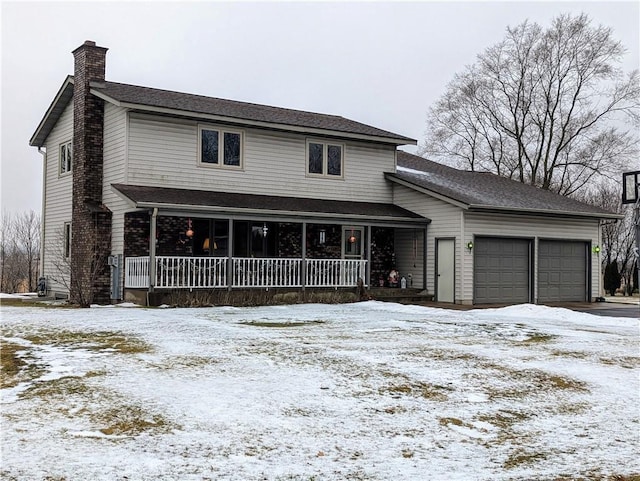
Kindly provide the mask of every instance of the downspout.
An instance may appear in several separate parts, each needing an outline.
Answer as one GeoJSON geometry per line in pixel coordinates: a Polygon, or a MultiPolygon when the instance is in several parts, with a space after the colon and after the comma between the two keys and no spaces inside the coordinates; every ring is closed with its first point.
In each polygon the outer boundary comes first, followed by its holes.
{"type": "Polygon", "coordinates": [[[149,251],[149,288],[148,292],[153,293],[155,288],[156,276],[156,244],[157,222],[158,208],[154,207],[152,212],[150,222],[149,251]]]}
{"type": "Polygon", "coordinates": [[[45,241],[45,222],[46,190],[47,182],[46,184],[47,172],[47,155],[45,150],[44,152],[39,145],[38,152],[43,156],[43,176],[41,216],[40,237],[40,257],[38,269],[39,269],[39,277],[43,277],[44,273],[45,241]]]}

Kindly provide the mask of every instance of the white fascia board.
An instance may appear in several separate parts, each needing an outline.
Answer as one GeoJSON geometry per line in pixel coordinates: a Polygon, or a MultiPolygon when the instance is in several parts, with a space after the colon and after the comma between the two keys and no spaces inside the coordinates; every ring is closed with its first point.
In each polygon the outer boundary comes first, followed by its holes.
{"type": "Polygon", "coordinates": [[[172,109],[163,107],[157,107],[118,101],[107,95],[95,90],[90,91],[94,95],[117,106],[135,110],[208,120],[270,129],[290,132],[294,132],[312,135],[319,135],[352,139],[399,145],[417,145],[417,141],[413,139],[400,139],[393,137],[385,137],[336,131],[330,130],[259,121],[248,120],[239,118],[172,109]]]}
{"type": "Polygon", "coordinates": [[[139,208],[156,208],[168,211],[210,212],[214,210],[221,213],[226,213],[230,215],[288,217],[292,218],[331,219],[341,218],[358,219],[364,222],[374,220],[383,223],[392,222],[406,224],[427,224],[431,221],[426,218],[417,218],[387,217],[352,214],[346,214],[315,212],[288,211],[226,207],[200,205],[172,204],[153,202],[135,202],[135,206],[139,208]]]}
{"type": "Polygon", "coordinates": [[[74,80],[72,76],[68,75],[53,100],[32,136],[29,141],[29,145],[33,146],[42,147],[42,144],[38,145],[34,144],[35,140],[39,135],[42,129],[51,115],[54,110],[58,105],[63,94],[68,86],[74,84],[74,80]]]}
{"type": "Polygon", "coordinates": [[[535,215],[561,217],[585,218],[598,219],[623,219],[625,215],[617,214],[566,211],[558,210],[547,210],[528,208],[491,206],[487,205],[471,204],[473,205],[469,205],[469,211],[478,212],[508,213],[530,215],[535,215]]]}

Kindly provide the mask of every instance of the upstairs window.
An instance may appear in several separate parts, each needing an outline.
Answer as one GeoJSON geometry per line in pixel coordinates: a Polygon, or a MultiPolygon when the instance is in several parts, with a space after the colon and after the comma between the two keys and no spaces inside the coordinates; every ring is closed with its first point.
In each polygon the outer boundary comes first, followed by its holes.
{"type": "Polygon", "coordinates": [[[72,166],[72,142],[68,140],[68,142],[61,144],[59,148],[59,174],[63,174],[71,172],[72,166]]]}
{"type": "Polygon", "coordinates": [[[312,141],[307,141],[307,174],[311,176],[317,176],[342,178],[343,172],[344,145],[335,143],[328,143],[312,141]]]}
{"type": "Polygon", "coordinates": [[[237,131],[199,126],[199,162],[203,165],[225,167],[242,168],[242,133],[237,131]]]}

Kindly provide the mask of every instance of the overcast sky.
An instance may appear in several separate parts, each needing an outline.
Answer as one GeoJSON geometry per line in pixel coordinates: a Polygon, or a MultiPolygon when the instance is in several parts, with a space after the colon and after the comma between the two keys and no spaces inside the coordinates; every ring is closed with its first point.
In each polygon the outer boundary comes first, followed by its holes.
{"type": "Polygon", "coordinates": [[[473,62],[477,54],[504,38],[506,26],[515,26],[527,19],[548,26],[552,18],[561,13],[587,13],[594,23],[612,27],[616,38],[629,49],[624,65],[626,71],[639,67],[640,2],[388,2],[233,2],[1,2],[1,208],[10,212],[41,210],[42,156],[28,142],[66,76],[74,71],[71,51],[89,39],[108,49],[106,80],[343,116],[422,141],[424,134],[427,108],[439,97],[454,74],[473,62]]]}

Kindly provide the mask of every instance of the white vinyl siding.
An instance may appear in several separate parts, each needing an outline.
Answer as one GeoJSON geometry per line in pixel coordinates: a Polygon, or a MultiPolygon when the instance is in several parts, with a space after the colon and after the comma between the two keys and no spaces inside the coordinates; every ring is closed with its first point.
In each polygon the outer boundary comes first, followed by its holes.
{"type": "Polygon", "coordinates": [[[361,142],[338,142],[344,146],[342,172],[344,180],[340,182],[328,182],[326,178],[307,176],[306,139],[305,135],[248,128],[244,130],[244,141],[243,170],[231,169],[203,169],[198,166],[198,122],[173,119],[169,120],[154,116],[129,113],[128,183],[137,185],[160,186],[188,189],[213,190],[251,194],[319,198],[350,201],[364,201],[390,203],[392,199],[392,188],[383,177],[383,172],[394,170],[395,147],[361,142]]]}
{"type": "MultiPolygon", "coordinates": [[[[435,238],[451,238],[456,239],[455,246],[460,246],[461,226],[461,209],[443,201],[428,196],[400,185],[394,185],[394,204],[428,218],[432,221],[427,227],[427,279],[426,288],[429,293],[435,293],[435,238]]],[[[456,300],[461,299],[460,282],[461,276],[461,266],[460,257],[465,255],[460,249],[456,249],[455,256],[456,300]]],[[[416,281],[414,276],[414,286],[416,281]]]]}
{"type": "Polygon", "coordinates": [[[64,224],[72,221],[72,175],[60,175],[60,145],[69,142],[73,137],[73,106],[71,101],[63,112],[59,120],[45,141],[46,157],[44,177],[46,185],[45,196],[43,200],[43,276],[47,278],[49,288],[54,292],[68,293],[67,286],[69,282],[64,264],[63,254],[64,250],[64,224]]]}
{"type": "MultiPolygon", "coordinates": [[[[499,214],[485,214],[465,212],[465,231],[471,240],[471,235],[476,235],[500,237],[518,237],[534,239],[534,299],[537,303],[538,244],[540,239],[548,239],[571,240],[589,242],[593,245],[599,245],[599,223],[597,219],[576,219],[509,215],[499,214]]],[[[600,296],[600,274],[599,259],[598,255],[591,255],[591,293],[592,297],[600,296]]],[[[472,276],[463,286],[463,299],[473,299],[473,287],[472,276]]],[[[470,273],[473,269],[473,256],[465,256],[465,269],[470,273]]]]}
{"type": "Polygon", "coordinates": [[[124,212],[129,206],[126,200],[111,188],[111,184],[126,183],[126,110],[105,102],[104,131],[104,159],[103,182],[103,203],[112,211],[112,239],[111,254],[123,254],[124,232],[124,212]]]}

